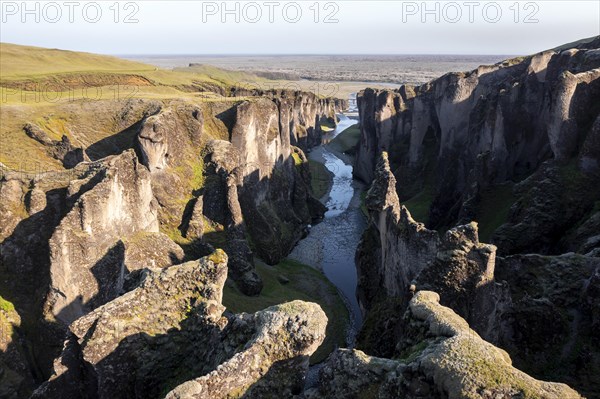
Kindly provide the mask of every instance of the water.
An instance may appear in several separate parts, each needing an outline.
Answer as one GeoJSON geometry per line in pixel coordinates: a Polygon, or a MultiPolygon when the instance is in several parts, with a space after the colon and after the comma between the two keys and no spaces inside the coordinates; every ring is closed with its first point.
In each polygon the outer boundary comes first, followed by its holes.
{"type": "MultiPolygon", "coordinates": [[[[346,163],[331,152],[325,148],[321,154],[325,161],[324,163],[327,169],[334,174],[332,187],[329,194],[329,198],[326,205],[329,209],[325,214],[325,218],[335,217],[340,215],[346,211],[354,194],[355,189],[352,184],[353,177],[352,172],[353,168],[351,164],[346,163]]],[[[324,141],[328,142],[344,130],[357,123],[357,120],[348,118],[344,115],[340,115],[340,121],[334,131],[324,137],[324,141]]]]}
{"type": "MultiPolygon", "coordinates": [[[[351,323],[347,338],[348,347],[352,347],[357,333],[362,323],[362,317],[356,297],[357,276],[354,258],[357,246],[365,227],[365,218],[360,208],[360,195],[364,187],[353,179],[350,159],[341,160],[342,154],[336,154],[325,146],[320,146],[311,151],[308,158],[324,163],[325,167],[334,174],[332,187],[325,204],[330,208],[326,213],[323,221],[312,228],[308,236],[300,242],[292,252],[289,257],[319,269],[337,287],[345,302],[350,313],[351,323]]],[[[324,136],[325,143],[330,140],[349,127],[358,122],[341,114],[340,121],[336,129],[324,136]]]]}

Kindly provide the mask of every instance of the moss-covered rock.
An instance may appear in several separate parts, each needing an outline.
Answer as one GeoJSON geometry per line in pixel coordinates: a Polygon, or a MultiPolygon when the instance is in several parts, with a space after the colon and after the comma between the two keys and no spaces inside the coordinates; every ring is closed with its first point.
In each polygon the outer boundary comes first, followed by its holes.
{"type": "Polygon", "coordinates": [[[285,395],[297,391],[308,365],[308,358],[324,340],[327,318],[318,305],[297,301],[273,307],[256,313],[224,316],[225,309],[221,303],[227,272],[227,256],[223,250],[216,250],[213,254],[198,260],[161,269],[144,269],[139,276],[137,286],[130,291],[75,321],[69,328],[70,332],[61,356],[55,363],[55,375],[34,392],[34,398],[78,398],[82,397],[119,398],[199,397],[204,398],[228,397],[249,392],[285,395]]]}
{"type": "Polygon", "coordinates": [[[402,335],[396,343],[399,349],[409,356],[398,359],[388,359],[371,357],[358,350],[339,350],[330,357],[321,370],[317,388],[311,390],[304,396],[313,399],[340,395],[345,398],[459,398],[556,398],[582,398],[577,392],[562,384],[539,381],[513,367],[509,354],[481,339],[477,333],[469,328],[467,322],[450,309],[439,304],[439,295],[430,291],[419,291],[413,298],[403,319],[402,335]]]}

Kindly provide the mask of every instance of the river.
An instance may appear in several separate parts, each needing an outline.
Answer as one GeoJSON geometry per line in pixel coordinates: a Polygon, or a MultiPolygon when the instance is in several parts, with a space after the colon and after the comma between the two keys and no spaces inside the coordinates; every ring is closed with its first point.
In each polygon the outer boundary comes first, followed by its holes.
{"type": "MultiPolygon", "coordinates": [[[[364,215],[360,208],[361,196],[364,186],[352,178],[352,159],[344,154],[338,153],[331,149],[326,144],[315,148],[308,154],[308,158],[322,163],[333,175],[333,183],[330,191],[322,200],[329,208],[322,222],[312,227],[307,237],[301,240],[288,257],[321,270],[332,283],[337,287],[349,310],[351,322],[347,337],[348,347],[353,347],[356,336],[362,323],[362,317],[356,297],[357,276],[354,257],[356,249],[366,224],[364,215]]],[[[324,142],[328,142],[349,127],[357,123],[356,119],[349,118],[341,113],[336,129],[324,135],[324,142]]]]}

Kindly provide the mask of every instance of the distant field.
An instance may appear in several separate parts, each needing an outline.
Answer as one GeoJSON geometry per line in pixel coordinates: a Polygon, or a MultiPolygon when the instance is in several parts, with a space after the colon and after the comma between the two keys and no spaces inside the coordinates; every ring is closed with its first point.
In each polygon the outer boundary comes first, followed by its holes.
{"type": "Polygon", "coordinates": [[[405,83],[421,84],[451,71],[467,71],[486,64],[493,64],[510,57],[503,55],[341,55],[254,55],[235,56],[164,55],[122,56],[125,58],[150,64],[165,68],[185,67],[192,63],[208,64],[232,70],[256,71],[277,76],[285,76],[287,80],[305,80],[325,82],[348,82],[361,83],[363,88],[374,83],[401,84],[405,83]]]}

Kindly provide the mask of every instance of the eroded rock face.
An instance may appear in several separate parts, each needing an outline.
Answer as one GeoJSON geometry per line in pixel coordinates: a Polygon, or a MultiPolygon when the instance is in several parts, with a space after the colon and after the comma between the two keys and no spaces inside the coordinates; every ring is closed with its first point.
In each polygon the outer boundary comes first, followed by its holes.
{"type": "Polygon", "coordinates": [[[534,375],[543,375],[566,382],[588,397],[600,396],[600,385],[594,376],[600,374],[600,343],[597,338],[600,281],[598,277],[600,269],[600,258],[567,253],[559,256],[517,255],[497,259],[495,278],[508,286],[512,304],[504,310],[494,330],[487,333],[489,339],[510,352],[516,365],[534,375]]]}
{"type": "MultiPolygon", "coordinates": [[[[51,282],[51,290],[47,300],[52,315],[62,322],[68,324],[88,311],[114,298],[121,292],[124,277],[128,272],[124,261],[125,247],[123,240],[142,232],[158,233],[157,207],[152,192],[149,173],[145,167],[138,163],[133,150],[105,160],[96,174],[83,180],[75,180],[70,183],[68,192],[79,195],[72,208],[61,221],[49,241],[51,264],[50,268],[51,282]]],[[[163,237],[162,242],[169,240],[163,237]]]]}
{"type": "Polygon", "coordinates": [[[426,229],[424,225],[413,220],[408,210],[400,204],[395,188],[396,180],[390,169],[387,153],[383,153],[378,164],[375,178],[365,200],[365,204],[370,213],[369,223],[358,246],[356,257],[357,271],[359,280],[357,294],[363,312],[367,311],[378,298],[395,297],[407,297],[409,286],[426,265],[434,259],[441,244],[441,240],[436,232],[426,229]]]}
{"type": "MultiPolygon", "coordinates": [[[[251,251],[246,239],[250,237],[259,256],[269,263],[275,264],[287,255],[302,235],[307,225],[323,217],[325,208],[312,197],[307,165],[294,165],[292,142],[306,149],[320,143],[321,134],[320,125],[323,119],[335,119],[335,112],[344,105],[331,99],[321,99],[310,93],[284,91],[252,92],[236,93],[261,97],[239,102],[212,115],[214,111],[187,103],[173,102],[158,113],[145,119],[138,135],[138,146],[142,161],[151,171],[153,193],[160,204],[158,218],[163,229],[179,231],[183,237],[192,241],[191,247],[197,249],[193,255],[201,255],[206,248],[206,243],[224,248],[230,256],[231,277],[236,280],[243,292],[252,295],[258,294],[262,288],[262,282],[254,270],[251,251]],[[214,124],[226,130],[215,133],[214,124]],[[215,139],[225,135],[228,141],[215,139]]],[[[301,149],[297,156],[306,161],[301,149]]]]}
{"type": "Polygon", "coordinates": [[[506,398],[523,397],[564,398],[582,398],[579,394],[564,384],[538,381],[512,366],[511,359],[507,353],[480,338],[465,321],[451,309],[440,305],[438,295],[430,291],[418,291],[410,303],[403,319],[402,335],[397,342],[397,349],[402,355],[392,359],[371,357],[358,350],[339,350],[330,356],[321,370],[318,387],[304,395],[308,398],[327,398],[331,397],[360,398],[366,397],[391,398],[405,397],[414,398],[506,398]]]}
{"type": "MultiPolygon", "coordinates": [[[[223,237],[223,248],[229,256],[229,263],[230,275],[236,282],[241,291],[248,295],[258,295],[262,289],[263,284],[255,269],[253,253],[247,241],[247,232],[238,196],[238,187],[241,182],[241,169],[240,152],[231,142],[220,140],[211,140],[205,147],[204,167],[205,185],[202,190],[202,200],[203,208],[201,217],[206,216],[209,222],[217,226],[222,226],[225,231],[208,233],[214,235],[219,234],[223,237]]],[[[189,220],[191,225],[198,223],[196,216],[189,220]]]]}
{"type": "Polygon", "coordinates": [[[239,394],[245,397],[290,397],[301,392],[303,385],[303,378],[308,366],[308,358],[323,341],[327,318],[318,305],[298,301],[294,301],[266,309],[248,317],[243,315],[231,320],[233,332],[240,323],[245,327],[253,326],[255,330],[251,340],[242,351],[237,353],[210,373],[199,378],[183,383],[169,393],[165,398],[203,398],[208,399],[234,396],[239,394]]]}
{"type": "Polygon", "coordinates": [[[342,112],[348,108],[348,101],[344,99],[330,98],[320,98],[312,92],[301,92],[289,90],[248,90],[236,88],[232,92],[232,96],[257,96],[270,98],[277,106],[282,134],[289,135],[291,145],[298,147],[305,151],[321,143],[322,139],[321,123],[337,124],[336,113],[342,112]]]}
{"type": "Polygon", "coordinates": [[[314,220],[323,218],[324,208],[308,207],[314,201],[310,192],[308,176],[302,173],[300,165],[296,166],[289,134],[284,129],[280,130],[279,110],[273,101],[266,99],[261,99],[256,101],[244,103],[237,107],[235,121],[232,131],[231,142],[240,152],[241,160],[241,183],[238,189],[241,207],[245,222],[260,257],[268,263],[275,264],[288,254],[301,237],[306,226],[314,220]]]}
{"type": "Polygon", "coordinates": [[[500,213],[514,205],[507,217],[498,217],[485,228],[493,231],[503,223],[508,222],[493,240],[503,254],[539,252],[554,254],[564,231],[576,224],[585,222],[594,203],[600,196],[598,189],[597,149],[598,111],[596,105],[600,97],[600,60],[597,55],[600,40],[595,40],[578,48],[561,51],[549,51],[476,69],[466,73],[450,73],[419,87],[403,86],[395,91],[365,89],[358,97],[361,131],[361,138],[356,160],[355,175],[366,182],[374,180],[377,159],[381,151],[389,151],[391,167],[397,179],[397,191],[402,201],[421,193],[421,198],[432,197],[432,201],[424,204],[429,211],[425,221],[428,227],[440,229],[482,218],[487,222],[492,202],[500,213]],[[499,196],[500,184],[520,181],[535,172],[540,176],[525,189],[515,188],[513,195],[499,196]],[[550,168],[557,174],[552,180],[552,206],[546,203],[541,193],[546,191],[544,175],[550,174],[550,168]],[[537,214],[544,214],[554,221],[523,228],[523,217],[535,219],[537,214]],[[521,235],[527,240],[520,245],[510,245],[510,240],[521,235]],[[577,191],[582,195],[572,197],[563,195],[566,191],[577,191]]]}
{"type": "Polygon", "coordinates": [[[276,306],[252,315],[245,314],[232,316],[228,319],[223,316],[222,291],[227,275],[227,255],[218,249],[208,257],[163,269],[148,269],[143,272],[136,288],[79,319],[73,323],[61,357],[55,363],[55,375],[35,392],[33,397],[48,398],[78,398],[83,396],[103,398],[156,398],[166,396],[172,398],[215,398],[241,394],[246,391],[255,393],[266,392],[284,397],[297,388],[308,365],[308,356],[314,352],[324,338],[327,318],[319,306],[298,301],[276,306]]]}
{"type": "MultiPolygon", "coordinates": [[[[369,223],[357,252],[357,264],[359,275],[358,297],[366,315],[365,326],[359,337],[359,346],[378,356],[400,356],[398,350],[389,345],[390,340],[397,340],[404,327],[398,313],[404,311],[414,290],[434,290],[439,293],[443,305],[451,308],[467,321],[484,339],[507,350],[520,368],[535,376],[544,376],[568,383],[587,395],[597,396],[599,387],[590,376],[598,371],[596,359],[600,350],[598,342],[590,337],[596,319],[597,283],[595,276],[600,265],[600,258],[570,253],[559,256],[525,255],[496,257],[496,246],[480,243],[476,222],[452,228],[440,237],[437,232],[428,230],[423,225],[413,221],[407,209],[399,204],[395,189],[395,180],[384,152],[377,167],[375,180],[366,198],[366,204],[370,212],[369,223]]],[[[580,229],[589,229],[585,224],[580,229]]]]}
{"type": "Polygon", "coordinates": [[[387,346],[388,351],[381,354],[390,354],[391,348],[386,342],[397,328],[398,320],[388,319],[381,314],[381,309],[369,312],[387,302],[402,310],[415,289],[435,290],[441,294],[443,304],[452,308],[480,331],[493,331],[497,321],[496,309],[506,306],[503,289],[494,282],[496,247],[479,242],[477,224],[473,223],[453,228],[440,237],[437,231],[428,230],[423,224],[414,221],[406,207],[401,206],[395,189],[396,181],[390,169],[387,153],[383,153],[377,166],[375,179],[366,197],[366,205],[369,211],[369,223],[357,250],[356,261],[359,280],[357,291],[358,298],[367,320],[367,327],[361,336],[364,344],[376,353],[387,346]]]}
{"type": "Polygon", "coordinates": [[[176,152],[188,144],[186,139],[190,139],[193,144],[199,145],[203,128],[203,115],[201,109],[187,104],[179,104],[178,107],[165,109],[154,115],[149,116],[145,119],[137,137],[141,151],[142,157],[142,162],[153,172],[159,171],[166,168],[168,164],[168,158],[172,155],[181,155],[176,152]],[[184,132],[188,137],[183,136],[184,132]]]}
{"type": "Polygon", "coordinates": [[[0,371],[0,397],[11,399],[16,399],[26,397],[31,393],[31,389],[34,384],[34,380],[26,359],[26,354],[20,344],[20,342],[23,338],[18,329],[21,324],[21,319],[15,310],[14,305],[0,296],[0,371]]]}

